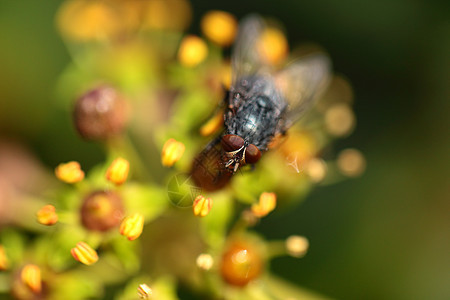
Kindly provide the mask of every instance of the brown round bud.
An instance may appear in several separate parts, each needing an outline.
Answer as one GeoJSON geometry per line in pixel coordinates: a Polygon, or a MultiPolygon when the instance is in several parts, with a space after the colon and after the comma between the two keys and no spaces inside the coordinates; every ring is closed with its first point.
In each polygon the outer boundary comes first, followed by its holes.
{"type": "Polygon", "coordinates": [[[256,278],[262,273],[264,263],[263,256],[258,246],[253,244],[251,241],[241,239],[237,239],[229,243],[222,257],[220,272],[224,281],[231,285],[243,287],[256,278]]]}
{"type": "Polygon", "coordinates": [[[124,215],[124,209],[121,197],[112,191],[96,191],[86,196],[81,208],[81,221],[84,227],[90,230],[99,231],[106,231],[119,225],[124,215]]]}
{"type": "Polygon", "coordinates": [[[78,99],[75,104],[73,117],[75,126],[78,132],[84,139],[93,140],[102,140],[119,135],[125,128],[127,121],[127,107],[126,102],[123,97],[119,94],[115,88],[108,86],[100,86],[87,92],[78,99]]]}

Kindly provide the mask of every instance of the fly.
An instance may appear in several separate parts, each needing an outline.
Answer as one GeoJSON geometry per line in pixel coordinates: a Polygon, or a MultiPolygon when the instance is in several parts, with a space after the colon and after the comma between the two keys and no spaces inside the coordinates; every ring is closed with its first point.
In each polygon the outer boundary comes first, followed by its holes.
{"type": "Polygon", "coordinates": [[[260,50],[260,44],[261,36],[267,28],[261,18],[255,15],[251,15],[243,20],[240,25],[238,35],[232,53],[232,84],[224,100],[224,128],[221,134],[206,147],[195,159],[192,172],[193,177],[198,185],[208,190],[216,190],[227,184],[232,175],[245,165],[253,165],[257,163],[265,152],[270,149],[270,145],[276,136],[284,135],[289,128],[296,121],[311,107],[320,92],[324,90],[329,80],[330,61],[326,55],[322,53],[313,54],[296,59],[280,70],[276,70],[266,62],[260,50]]]}

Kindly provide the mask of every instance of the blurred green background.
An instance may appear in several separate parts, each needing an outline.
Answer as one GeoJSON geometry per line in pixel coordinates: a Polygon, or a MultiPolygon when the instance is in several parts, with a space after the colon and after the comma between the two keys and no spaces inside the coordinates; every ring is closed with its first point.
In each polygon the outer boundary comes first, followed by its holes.
{"type": "MultiPolygon", "coordinates": [[[[355,93],[355,108],[358,124],[354,134],[336,143],[336,151],[349,147],[361,148],[367,159],[368,167],[364,176],[334,185],[317,188],[302,204],[290,211],[272,214],[257,227],[269,238],[284,238],[290,234],[302,234],[310,238],[311,248],[305,258],[298,260],[289,257],[274,259],[272,270],[298,284],[337,299],[450,299],[450,137],[450,5],[448,1],[354,1],[230,0],[215,3],[191,0],[194,16],[190,32],[199,32],[200,17],[209,9],[222,9],[241,17],[252,11],[277,18],[286,26],[290,42],[313,41],[322,45],[331,54],[335,71],[349,78],[355,93]]],[[[55,28],[54,15],[61,1],[27,1],[5,0],[0,2],[0,138],[12,138],[29,146],[50,169],[62,161],[79,160],[89,167],[102,159],[102,153],[96,144],[81,141],[72,129],[69,113],[57,104],[55,83],[70,59],[69,55],[55,28]]]]}

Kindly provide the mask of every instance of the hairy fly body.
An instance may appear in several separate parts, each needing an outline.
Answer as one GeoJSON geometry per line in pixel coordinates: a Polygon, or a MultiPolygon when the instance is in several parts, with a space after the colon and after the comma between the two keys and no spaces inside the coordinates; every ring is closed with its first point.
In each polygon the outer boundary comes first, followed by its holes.
{"type": "Polygon", "coordinates": [[[261,34],[267,29],[260,17],[252,15],[248,17],[241,22],[237,39],[232,54],[232,84],[224,103],[224,128],[221,134],[208,145],[195,159],[192,172],[193,177],[197,184],[205,189],[212,190],[218,189],[227,184],[231,177],[241,166],[258,162],[264,152],[269,151],[269,145],[276,136],[285,134],[289,127],[297,120],[311,107],[318,94],[327,86],[330,65],[328,57],[321,53],[309,55],[293,61],[280,70],[275,69],[266,63],[260,49],[261,34]]]}

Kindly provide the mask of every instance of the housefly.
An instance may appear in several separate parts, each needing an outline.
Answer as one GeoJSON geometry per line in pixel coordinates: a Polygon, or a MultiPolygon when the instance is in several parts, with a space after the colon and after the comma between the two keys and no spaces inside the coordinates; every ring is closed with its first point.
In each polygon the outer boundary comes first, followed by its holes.
{"type": "Polygon", "coordinates": [[[267,63],[260,46],[261,37],[267,28],[261,18],[255,15],[250,15],[240,23],[238,35],[232,53],[232,84],[223,102],[224,110],[224,128],[220,135],[207,145],[203,151],[195,158],[192,171],[192,176],[197,185],[207,190],[216,190],[225,186],[241,166],[257,163],[265,152],[269,150],[271,142],[278,136],[284,135],[290,126],[296,121],[311,107],[318,95],[326,86],[329,78],[330,62],[327,56],[321,53],[312,54],[296,59],[283,68],[278,70],[267,63]]]}

